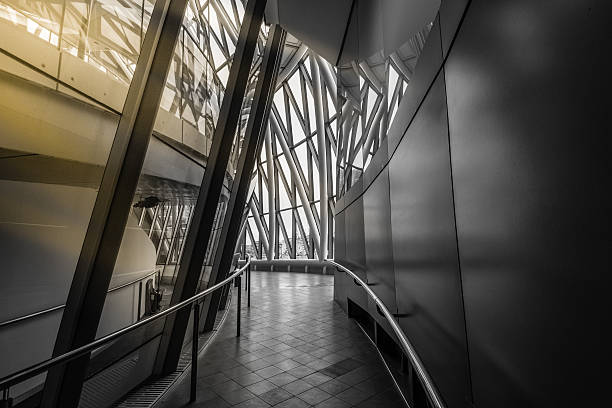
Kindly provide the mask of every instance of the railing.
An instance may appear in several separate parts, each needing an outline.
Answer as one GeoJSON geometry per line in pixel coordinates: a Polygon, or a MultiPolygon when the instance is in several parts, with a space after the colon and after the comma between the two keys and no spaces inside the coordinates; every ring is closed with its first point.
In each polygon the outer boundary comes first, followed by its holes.
{"type": "Polygon", "coordinates": [[[61,364],[67,363],[92,351],[137,329],[161,318],[169,315],[193,304],[194,314],[192,353],[191,384],[190,401],[195,401],[196,397],[195,386],[197,382],[197,364],[200,302],[204,297],[223,287],[235,279],[238,287],[237,324],[237,336],[240,336],[241,304],[241,276],[246,270],[247,276],[246,283],[250,305],[250,270],[251,260],[248,256],[246,264],[237,270],[224,280],[189,298],[176,304],[161,312],[146,318],[135,323],[68,352],[33,365],[0,379],[0,390],[2,390],[2,396],[0,400],[0,407],[4,401],[9,401],[10,387],[20,383],[61,364]]]}
{"type": "MultiPolygon", "coordinates": [[[[47,314],[64,308],[67,305],[63,304],[46,309],[15,318],[5,321],[0,323],[0,329],[17,323],[47,314]]],[[[150,277],[160,272],[162,268],[157,268],[149,274],[134,280],[110,289],[106,293],[111,293],[118,290],[135,284],[141,282],[150,277]]],[[[140,307],[138,314],[139,314],[138,318],[140,318],[140,307]]],[[[139,288],[140,293],[143,289],[139,288]]],[[[141,301],[139,296],[139,305],[141,301]]]]}
{"type": "Polygon", "coordinates": [[[365,290],[369,297],[373,300],[388,322],[399,341],[400,345],[407,356],[427,394],[429,400],[434,408],[445,408],[444,403],[433,381],[413,346],[399,326],[392,313],[387,308],[380,298],[370,288],[367,283],[351,270],[332,260],[326,260],[329,264],[335,267],[339,270],[349,275],[365,290]]]}

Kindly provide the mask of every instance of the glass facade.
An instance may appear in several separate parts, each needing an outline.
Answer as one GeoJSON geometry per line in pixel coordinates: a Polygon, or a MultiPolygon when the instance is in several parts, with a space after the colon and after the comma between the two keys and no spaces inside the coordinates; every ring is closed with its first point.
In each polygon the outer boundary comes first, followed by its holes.
{"type": "MultiPolygon", "coordinates": [[[[153,9],[154,2],[80,1],[0,1],[0,9],[0,81],[2,86],[0,153],[0,194],[0,224],[1,254],[5,262],[3,295],[0,300],[0,348],[9,354],[18,338],[23,352],[11,355],[1,353],[0,377],[50,357],[90,218],[127,94],[153,9]]],[[[156,120],[97,331],[97,338],[133,323],[169,304],[180,260],[206,164],[244,13],[244,4],[238,0],[190,1],[182,24],[156,120]],[[155,306],[148,299],[154,291],[162,297],[155,306]]],[[[247,121],[268,28],[262,24],[238,132],[235,136],[225,182],[204,264],[201,285],[206,286],[219,234],[247,121]]],[[[11,388],[11,396],[21,398],[43,383],[45,374],[11,388]]],[[[95,381],[85,384],[90,393],[95,391],[95,381]]]]}

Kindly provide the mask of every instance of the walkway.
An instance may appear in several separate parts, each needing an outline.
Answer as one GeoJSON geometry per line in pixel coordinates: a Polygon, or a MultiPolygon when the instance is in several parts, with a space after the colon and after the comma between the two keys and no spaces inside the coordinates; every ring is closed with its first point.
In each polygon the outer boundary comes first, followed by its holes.
{"type": "MultiPolygon", "coordinates": [[[[333,301],[333,277],[298,273],[252,272],[252,305],[249,311],[243,306],[242,336],[236,339],[235,296],[228,317],[214,341],[199,358],[198,400],[189,406],[189,375],[185,376],[154,408],[198,407],[214,408],[221,407],[269,407],[284,408],[319,407],[337,408],[350,407],[384,408],[402,407],[403,403],[374,347],[360,330],[333,301]]],[[[242,298],[246,306],[246,295],[242,298]]]]}

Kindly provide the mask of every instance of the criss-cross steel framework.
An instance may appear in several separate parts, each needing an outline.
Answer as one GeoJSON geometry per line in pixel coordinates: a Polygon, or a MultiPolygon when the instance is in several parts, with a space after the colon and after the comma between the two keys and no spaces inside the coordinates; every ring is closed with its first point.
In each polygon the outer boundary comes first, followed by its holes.
{"type": "MultiPolygon", "coordinates": [[[[156,248],[157,265],[175,265],[171,303],[193,294],[200,285],[224,279],[242,215],[244,221],[240,236],[243,251],[261,258],[327,258],[333,256],[333,211],[336,198],[344,193],[360,175],[382,143],[407,85],[429,28],[425,28],[391,56],[376,55],[360,63],[334,68],[295,38],[287,37],[279,66],[280,30],[268,38],[268,28],[261,24],[265,1],[249,0],[246,12],[243,0],[78,0],[0,0],[0,24],[38,38],[58,55],[57,73],[50,73],[31,64],[26,54],[15,58],[47,76],[59,91],[67,87],[63,58],[79,60],[79,71],[89,73],[84,67],[100,70],[128,94],[122,109],[72,85],[67,88],[116,113],[120,119],[68,297],[54,351],[56,355],[94,339],[129,213],[133,211],[156,248]],[[171,138],[185,144],[185,128],[205,147],[193,152],[204,170],[201,185],[191,185],[141,173],[158,110],[179,119],[181,136],[171,138]],[[264,44],[276,37],[275,53],[274,62],[264,56],[264,44]],[[251,178],[251,188],[243,215],[245,192],[251,178]],[[251,169],[253,153],[263,144],[251,169]],[[250,122],[251,109],[260,114],[250,122]],[[233,237],[219,243],[221,235],[233,237]]],[[[49,372],[43,395],[43,406],[53,406],[58,401],[76,407],[89,356],[49,372]]],[[[189,314],[164,325],[156,373],[175,369],[189,314]]],[[[206,322],[214,318],[220,299],[209,307],[206,322]]]]}
{"type": "MultiPolygon", "coordinates": [[[[333,210],[336,197],[342,196],[361,175],[380,146],[393,120],[430,29],[429,24],[389,56],[378,53],[363,61],[334,67],[311,51],[300,41],[288,35],[285,47],[264,145],[257,162],[241,240],[243,250],[258,258],[321,258],[333,255],[333,210]]],[[[154,4],[153,0],[55,0],[0,0],[0,23],[18,27],[106,73],[120,83],[130,84],[154,4]]],[[[209,141],[202,153],[207,153],[219,113],[244,11],[243,0],[189,0],[160,107],[193,127],[201,138],[209,141]]],[[[144,227],[149,228],[158,253],[158,264],[166,265],[178,262],[197,189],[192,187],[190,192],[167,197],[160,210],[135,210],[144,227]]],[[[237,160],[250,109],[250,97],[254,92],[256,72],[260,63],[267,32],[264,24],[259,35],[256,55],[239,125],[239,133],[235,139],[228,171],[230,177],[237,160]]],[[[138,198],[142,199],[150,191],[139,187],[138,198]]],[[[222,217],[224,201],[219,202],[219,223],[222,217]]]]}
{"type": "Polygon", "coordinates": [[[252,188],[254,193],[249,206],[249,214],[243,237],[246,251],[257,257],[268,258],[323,258],[333,247],[333,234],[331,216],[335,198],[334,194],[335,174],[332,170],[335,162],[336,140],[336,75],[331,65],[310,51],[299,41],[293,39],[286,42],[284,58],[267,129],[265,143],[259,158],[252,188]]]}
{"type": "Polygon", "coordinates": [[[245,251],[256,257],[269,259],[320,258],[333,255],[333,209],[336,198],[342,196],[361,175],[386,136],[415,67],[431,26],[427,25],[396,51],[385,57],[381,52],[359,63],[354,62],[335,68],[298,41],[287,42],[282,74],[277,87],[267,133],[265,148],[261,152],[253,187],[254,193],[248,209],[248,221],[244,231],[243,242],[245,251]]]}

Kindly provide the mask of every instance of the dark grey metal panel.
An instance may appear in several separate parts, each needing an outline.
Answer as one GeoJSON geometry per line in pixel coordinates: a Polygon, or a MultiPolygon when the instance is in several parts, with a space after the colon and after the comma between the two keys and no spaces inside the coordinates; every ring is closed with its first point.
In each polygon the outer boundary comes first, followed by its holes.
{"type": "MultiPolygon", "coordinates": [[[[343,211],[335,215],[334,219],[335,223],[334,256],[334,260],[339,263],[344,264],[346,263],[346,241],[345,212],[343,211]]],[[[342,307],[347,312],[346,289],[346,274],[342,272],[335,272],[334,283],[334,298],[342,307]]]]}
{"type": "Polygon", "coordinates": [[[410,316],[400,319],[400,324],[414,345],[441,392],[449,407],[468,406],[469,396],[468,368],[465,338],[465,331],[454,221],[449,152],[446,101],[443,76],[439,75],[390,163],[391,215],[395,277],[398,312],[410,316]]]}
{"type": "Polygon", "coordinates": [[[413,75],[407,87],[396,114],[387,134],[389,155],[392,155],[395,149],[399,143],[427,92],[442,64],[442,56],[440,44],[440,29],[439,18],[436,18],[425,45],[420,56],[413,75]]]}
{"type": "Polygon", "coordinates": [[[382,6],[383,34],[385,55],[388,55],[404,45],[410,37],[434,20],[440,6],[440,0],[384,0],[381,5],[382,6]]]}
{"type": "Polygon", "coordinates": [[[351,203],[360,197],[363,193],[363,180],[361,176],[351,187],[349,190],[347,190],[344,196],[345,204],[347,207],[351,205],[351,203]]]}
{"type": "Polygon", "coordinates": [[[460,21],[469,2],[469,0],[443,0],[440,5],[439,14],[441,36],[442,52],[444,58],[447,55],[452,41],[459,26],[460,21]]]}
{"type": "Polygon", "coordinates": [[[266,24],[279,24],[279,13],[278,0],[267,0],[266,7],[264,15],[264,20],[266,24]]]}
{"type": "Polygon", "coordinates": [[[358,9],[357,0],[353,0],[349,14],[349,17],[342,42],[340,52],[336,66],[338,66],[351,63],[351,61],[356,61],[359,57],[359,42],[358,19],[358,9]]]}
{"type": "Polygon", "coordinates": [[[352,267],[359,269],[363,272],[366,264],[365,253],[364,228],[363,215],[363,199],[360,197],[345,210],[346,244],[346,263],[352,267]]]}
{"type": "Polygon", "coordinates": [[[338,214],[344,210],[345,202],[344,196],[337,198],[334,208],[334,217],[338,214]]]}
{"type": "Polygon", "coordinates": [[[327,0],[311,0],[307,2],[300,0],[284,0],[278,2],[278,15],[281,26],[297,38],[301,40],[321,56],[333,64],[337,61],[353,0],[337,0],[331,2],[327,0]]]}
{"type": "MultiPolygon", "coordinates": [[[[362,279],[366,280],[365,267],[366,269],[364,227],[363,216],[363,199],[360,197],[353,202],[345,211],[346,243],[346,265],[357,273],[362,279]]],[[[347,282],[351,282],[347,286],[347,294],[352,300],[363,308],[367,310],[367,296],[360,286],[354,284],[352,279],[347,279],[347,282]]]]}
{"type": "Polygon", "coordinates": [[[388,157],[388,139],[384,138],[380,143],[380,145],[378,149],[372,158],[366,169],[363,174],[363,179],[364,189],[367,189],[371,183],[375,180],[384,168],[386,167],[389,160],[388,157]]]}
{"type": "Polygon", "coordinates": [[[356,10],[358,13],[358,44],[359,61],[365,60],[384,49],[383,35],[382,0],[356,0],[356,10]]]}
{"type": "Polygon", "coordinates": [[[346,258],[346,245],[345,222],[345,213],[344,211],[335,215],[334,219],[335,221],[335,227],[334,254],[334,258],[337,262],[341,263],[345,262],[346,258]]]}
{"type": "MultiPolygon", "coordinates": [[[[386,168],[365,193],[363,197],[364,216],[365,250],[367,282],[373,285],[371,289],[376,293],[392,313],[396,313],[395,282],[393,260],[393,250],[391,230],[391,213],[390,204],[389,173],[386,168]]],[[[384,317],[380,316],[374,308],[374,312],[370,311],[377,320],[385,321],[384,317]]]]}
{"type": "Polygon", "coordinates": [[[335,271],[334,274],[334,299],[341,307],[347,314],[348,312],[347,291],[348,279],[345,272],[335,271]]]}
{"type": "Polygon", "coordinates": [[[612,337],[608,328],[610,299],[612,196],[610,105],[612,64],[610,59],[612,3],[606,0],[541,2],[508,0],[473,0],[448,60],[446,69],[456,210],[475,403],[479,407],[567,407],[607,405],[609,385],[608,355],[612,337]]]}

